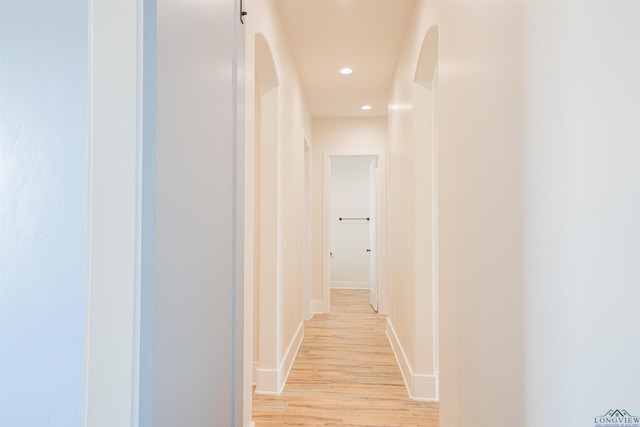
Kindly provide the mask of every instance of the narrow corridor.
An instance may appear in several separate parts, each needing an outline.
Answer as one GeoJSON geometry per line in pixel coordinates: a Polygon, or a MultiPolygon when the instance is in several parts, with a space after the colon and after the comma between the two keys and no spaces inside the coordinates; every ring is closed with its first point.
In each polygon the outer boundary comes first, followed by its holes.
{"type": "Polygon", "coordinates": [[[292,425],[325,426],[411,426],[438,427],[438,403],[416,402],[409,398],[394,356],[385,333],[385,316],[374,313],[368,302],[368,290],[331,290],[332,309],[330,314],[316,314],[313,319],[305,323],[305,337],[294,364],[283,393],[278,396],[253,394],[253,419],[258,427],[292,425]]]}

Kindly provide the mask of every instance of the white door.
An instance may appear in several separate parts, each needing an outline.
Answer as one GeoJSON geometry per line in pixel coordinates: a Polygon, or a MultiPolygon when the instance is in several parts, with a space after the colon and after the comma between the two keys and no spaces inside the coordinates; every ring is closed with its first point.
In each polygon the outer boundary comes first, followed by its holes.
{"type": "Polygon", "coordinates": [[[369,282],[370,296],[370,304],[377,313],[378,309],[378,255],[377,246],[378,192],[378,158],[373,158],[369,167],[370,181],[370,195],[369,248],[368,250],[370,258],[369,266],[370,266],[369,282]]]}

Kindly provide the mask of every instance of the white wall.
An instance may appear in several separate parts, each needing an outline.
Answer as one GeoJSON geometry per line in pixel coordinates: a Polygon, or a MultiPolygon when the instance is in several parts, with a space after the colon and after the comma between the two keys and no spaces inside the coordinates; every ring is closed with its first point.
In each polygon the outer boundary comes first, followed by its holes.
{"type": "Polygon", "coordinates": [[[632,54],[640,39],[640,4],[632,1],[590,2],[532,3],[526,8],[523,51],[524,77],[524,142],[523,187],[524,359],[527,426],[592,425],[594,416],[603,414],[609,409],[626,409],[633,415],[640,415],[640,403],[638,399],[640,343],[640,311],[636,309],[640,294],[640,120],[640,56],[632,54]]]}
{"type": "MultiPolygon", "coordinates": [[[[436,258],[439,251],[435,247],[437,207],[434,203],[436,179],[433,162],[437,155],[437,141],[433,137],[436,127],[433,105],[439,86],[433,76],[433,62],[438,58],[427,58],[430,53],[437,56],[437,52],[422,51],[428,27],[421,29],[419,35],[409,33],[397,67],[389,107],[389,130],[390,136],[389,177],[390,187],[388,207],[389,223],[389,263],[388,272],[390,309],[387,324],[387,332],[394,349],[410,395],[415,399],[435,400],[439,398],[438,375],[437,301],[437,271],[436,258]]],[[[423,18],[417,14],[414,24],[423,18]]],[[[435,31],[429,37],[434,37],[435,31]]]]}
{"type": "MultiPolygon", "coordinates": [[[[390,187],[400,191],[399,177],[406,192],[391,191],[398,206],[410,202],[414,195],[411,172],[397,169],[413,156],[411,123],[414,118],[411,86],[421,43],[429,27],[439,26],[438,109],[437,113],[439,201],[440,402],[441,426],[530,426],[591,425],[593,418],[614,406],[637,412],[633,388],[640,376],[636,362],[638,311],[631,308],[638,295],[640,242],[639,227],[638,168],[631,165],[638,156],[638,111],[638,58],[628,54],[639,34],[633,22],[640,14],[634,3],[469,2],[420,2],[397,70],[390,109],[390,187]],[[622,353],[603,342],[628,342],[622,353]]],[[[414,297],[411,286],[390,289],[390,318],[408,354],[421,344],[409,313],[399,311],[414,297]]],[[[402,275],[415,270],[400,257],[391,261],[389,283],[403,284],[402,275]]],[[[407,233],[411,229],[392,230],[391,224],[412,223],[410,218],[391,208],[389,234],[407,233]]],[[[389,254],[401,253],[400,242],[390,243],[389,254]]]]}
{"type": "Polygon", "coordinates": [[[236,347],[236,268],[235,155],[238,100],[242,101],[242,77],[236,85],[237,57],[244,58],[236,33],[239,24],[237,4],[232,0],[210,2],[161,0],[157,4],[157,51],[156,234],[153,342],[153,426],[191,425],[239,425],[242,405],[235,393],[240,384],[233,367],[242,363],[242,350],[236,347]]]}
{"type": "Polygon", "coordinates": [[[54,2],[3,0],[0,4],[0,426],[80,425],[82,418],[83,335],[84,330],[87,229],[87,3],[80,1],[54,2]]]}
{"type": "Polygon", "coordinates": [[[313,122],[312,157],[312,223],[312,238],[311,291],[312,311],[322,311],[328,309],[329,296],[323,293],[324,272],[323,261],[324,250],[330,248],[323,248],[324,225],[323,176],[324,152],[360,154],[372,151],[385,150],[387,145],[387,118],[315,118],[313,122]]]}
{"type": "MultiPolygon", "coordinates": [[[[269,165],[274,169],[268,180],[260,181],[261,198],[268,204],[257,208],[256,212],[262,212],[259,221],[261,231],[272,233],[272,238],[260,240],[271,245],[271,250],[259,253],[261,269],[269,268],[273,273],[269,282],[259,283],[259,300],[247,293],[245,301],[246,312],[253,311],[253,304],[262,302],[259,307],[260,318],[269,319],[259,323],[260,339],[257,386],[258,392],[273,393],[280,392],[303,336],[302,277],[304,152],[304,139],[311,140],[311,122],[292,57],[279,20],[279,13],[274,1],[244,1],[247,12],[246,77],[246,198],[245,242],[250,242],[245,253],[245,290],[253,289],[254,267],[255,263],[253,249],[255,243],[254,206],[255,161],[259,161],[258,154],[274,159],[269,165]],[[262,110],[262,121],[267,127],[260,136],[271,135],[275,138],[266,153],[256,153],[254,145],[257,129],[255,113],[256,99],[256,34],[264,38],[272,55],[279,85],[260,100],[264,106],[269,104],[278,111],[262,110]]],[[[245,384],[245,401],[250,401],[250,379],[245,384]]],[[[245,368],[250,370],[253,358],[251,353],[245,361],[245,368]]]]}
{"type": "Polygon", "coordinates": [[[521,422],[525,409],[523,392],[522,283],[521,190],[522,180],[521,77],[521,40],[519,32],[522,25],[521,4],[490,2],[471,5],[455,3],[441,9],[440,27],[438,121],[440,220],[440,362],[442,426],[474,424],[480,426],[510,425],[521,422]],[[497,423],[495,414],[499,412],[501,416],[497,423]]]}
{"type": "Polygon", "coordinates": [[[366,250],[370,247],[370,232],[371,222],[366,220],[353,220],[345,219],[341,221],[339,217],[371,218],[370,195],[371,191],[370,174],[370,164],[376,158],[364,156],[332,156],[331,161],[331,190],[330,201],[331,253],[331,288],[350,288],[369,289],[370,283],[370,255],[366,250]]]}
{"type": "MultiPolygon", "coordinates": [[[[416,209],[400,210],[405,206],[413,206],[415,194],[426,182],[412,182],[417,173],[411,171],[416,148],[412,133],[414,119],[414,77],[422,43],[428,30],[435,24],[439,30],[437,113],[439,246],[436,251],[439,258],[440,372],[441,423],[444,427],[473,425],[480,426],[518,424],[524,417],[523,379],[521,233],[521,76],[520,61],[522,8],[519,4],[504,2],[420,2],[397,70],[390,109],[391,157],[390,175],[396,199],[389,216],[400,228],[389,233],[393,236],[413,235],[411,226],[424,218],[412,217],[416,209]]],[[[390,293],[390,320],[411,364],[416,368],[435,342],[425,339],[415,311],[411,313],[417,290],[410,272],[415,271],[412,259],[414,243],[397,240],[388,252],[399,256],[391,261],[389,282],[400,285],[390,293]]],[[[424,366],[421,373],[429,374],[430,366],[424,366]]]]}

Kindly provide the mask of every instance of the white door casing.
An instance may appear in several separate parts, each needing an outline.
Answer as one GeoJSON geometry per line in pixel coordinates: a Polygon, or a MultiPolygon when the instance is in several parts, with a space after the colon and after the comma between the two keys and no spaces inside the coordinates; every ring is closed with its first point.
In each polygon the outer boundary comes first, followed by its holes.
{"type": "Polygon", "coordinates": [[[378,201],[378,189],[379,185],[378,172],[378,159],[374,158],[371,162],[369,167],[370,199],[370,213],[369,236],[369,248],[368,248],[370,259],[369,268],[370,266],[370,275],[369,285],[370,303],[373,309],[378,312],[378,262],[379,264],[378,253],[378,215],[379,210],[378,201]]]}
{"type": "Polygon", "coordinates": [[[377,200],[378,204],[377,231],[377,280],[378,312],[382,314],[388,314],[388,303],[386,297],[386,210],[385,206],[386,200],[386,150],[373,148],[364,148],[360,149],[330,150],[324,150],[323,155],[323,238],[322,243],[323,265],[323,294],[322,307],[325,312],[330,312],[331,253],[330,210],[331,188],[331,157],[338,156],[370,156],[378,158],[378,181],[377,200]]]}

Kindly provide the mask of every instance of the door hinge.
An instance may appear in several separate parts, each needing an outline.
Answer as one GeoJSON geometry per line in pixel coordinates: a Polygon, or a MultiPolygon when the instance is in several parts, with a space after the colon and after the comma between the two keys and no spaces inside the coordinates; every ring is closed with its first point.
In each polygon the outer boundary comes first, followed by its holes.
{"type": "Polygon", "coordinates": [[[244,21],[244,17],[248,14],[245,10],[244,12],[243,4],[243,0],[240,0],[240,21],[243,25],[245,23],[244,21]]]}

